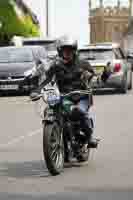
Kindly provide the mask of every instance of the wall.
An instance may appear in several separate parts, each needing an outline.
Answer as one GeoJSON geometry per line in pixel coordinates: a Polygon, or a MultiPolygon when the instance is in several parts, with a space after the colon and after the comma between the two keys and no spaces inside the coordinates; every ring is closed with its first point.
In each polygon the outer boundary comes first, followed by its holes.
{"type": "Polygon", "coordinates": [[[96,42],[108,42],[112,41],[119,42],[122,38],[123,33],[126,28],[127,28],[129,17],[129,9],[127,8],[122,8],[118,9],[117,7],[111,8],[113,7],[108,7],[104,8],[99,8],[93,11],[91,14],[90,23],[91,21],[91,42],[95,43],[96,42]]]}

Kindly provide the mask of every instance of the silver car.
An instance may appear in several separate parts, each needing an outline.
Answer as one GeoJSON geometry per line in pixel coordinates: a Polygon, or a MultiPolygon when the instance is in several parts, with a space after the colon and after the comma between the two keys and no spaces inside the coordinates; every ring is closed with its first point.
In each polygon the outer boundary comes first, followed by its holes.
{"type": "Polygon", "coordinates": [[[94,68],[97,74],[98,75],[102,74],[105,68],[110,71],[110,75],[106,82],[98,82],[97,79],[94,79],[92,84],[93,88],[114,88],[119,89],[122,93],[126,93],[128,89],[132,89],[132,74],[131,63],[128,62],[123,50],[121,48],[119,44],[115,43],[97,43],[99,44],[85,46],[79,49],[79,55],[81,59],[84,59],[88,61],[94,68]]]}

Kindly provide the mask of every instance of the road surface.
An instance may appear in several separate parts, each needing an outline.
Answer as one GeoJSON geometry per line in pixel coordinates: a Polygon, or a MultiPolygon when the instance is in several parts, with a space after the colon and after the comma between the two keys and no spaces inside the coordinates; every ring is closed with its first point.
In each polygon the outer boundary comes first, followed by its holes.
{"type": "Polygon", "coordinates": [[[101,138],[102,140],[99,146],[98,150],[91,150],[90,159],[88,165],[80,166],[74,165],[65,167],[64,171],[61,175],[54,177],[50,176],[48,172],[43,159],[42,146],[42,132],[40,119],[36,112],[34,104],[28,101],[28,97],[24,96],[0,97],[0,119],[1,123],[0,130],[0,200],[33,200],[37,199],[44,200],[64,200],[69,199],[86,200],[90,199],[95,200],[102,200],[106,199],[111,200],[124,200],[133,199],[133,117],[133,93],[131,90],[127,95],[108,93],[98,94],[94,96],[95,104],[94,109],[96,112],[96,128],[95,135],[101,138]]]}

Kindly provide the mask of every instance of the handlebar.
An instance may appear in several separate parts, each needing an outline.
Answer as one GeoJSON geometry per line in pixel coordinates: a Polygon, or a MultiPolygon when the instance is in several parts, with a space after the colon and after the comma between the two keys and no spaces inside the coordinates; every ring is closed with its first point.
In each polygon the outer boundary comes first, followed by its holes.
{"type": "MultiPolygon", "coordinates": [[[[86,95],[91,94],[92,91],[90,90],[74,90],[76,91],[72,91],[66,94],[61,94],[62,97],[67,97],[73,94],[78,93],[82,95],[84,95],[88,94],[86,95]]],[[[43,92],[42,92],[39,94],[34,98],[32,98],[32,101],[36,101],[40,99],[42,96],[43,98],[43,92]]],[[[44,91],[52,91],[55,89],[45,89],[44,87],[44,91]]]]}
{"type": "Polygon", "coordinates": [[[77,90],[70,92],[66,94],[62,94],[63,97],[66,97],[76,93],[78,93],[82,95],[83,93],[83,95],[86,94],[91,94],[91,89],[90,91],[86,90],[77,90]]]}
{"type": "MultiPolygon", "coordinates": [[[[31,97],[31,101],[36,101],[40,99],[42,97],[43,97],[43,92],[41,92],[41,93],[32,98],[31,97]]],[[[55,90],[51,88],[49,89],[43,88],[44,91],[53,91],[55,90]]],[[[43,99],[43,100],[44,100],[45,99],[43,99]]]]}

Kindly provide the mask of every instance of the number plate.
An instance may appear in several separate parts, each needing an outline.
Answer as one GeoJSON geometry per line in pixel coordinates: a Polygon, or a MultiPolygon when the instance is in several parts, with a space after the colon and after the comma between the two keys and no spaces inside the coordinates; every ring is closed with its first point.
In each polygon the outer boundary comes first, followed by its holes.
{"type": "Polygon", "coordinates": [[[0,85],[0,89],[3,90],[17,90],[19,88],[18,85],[0,85]]]}

